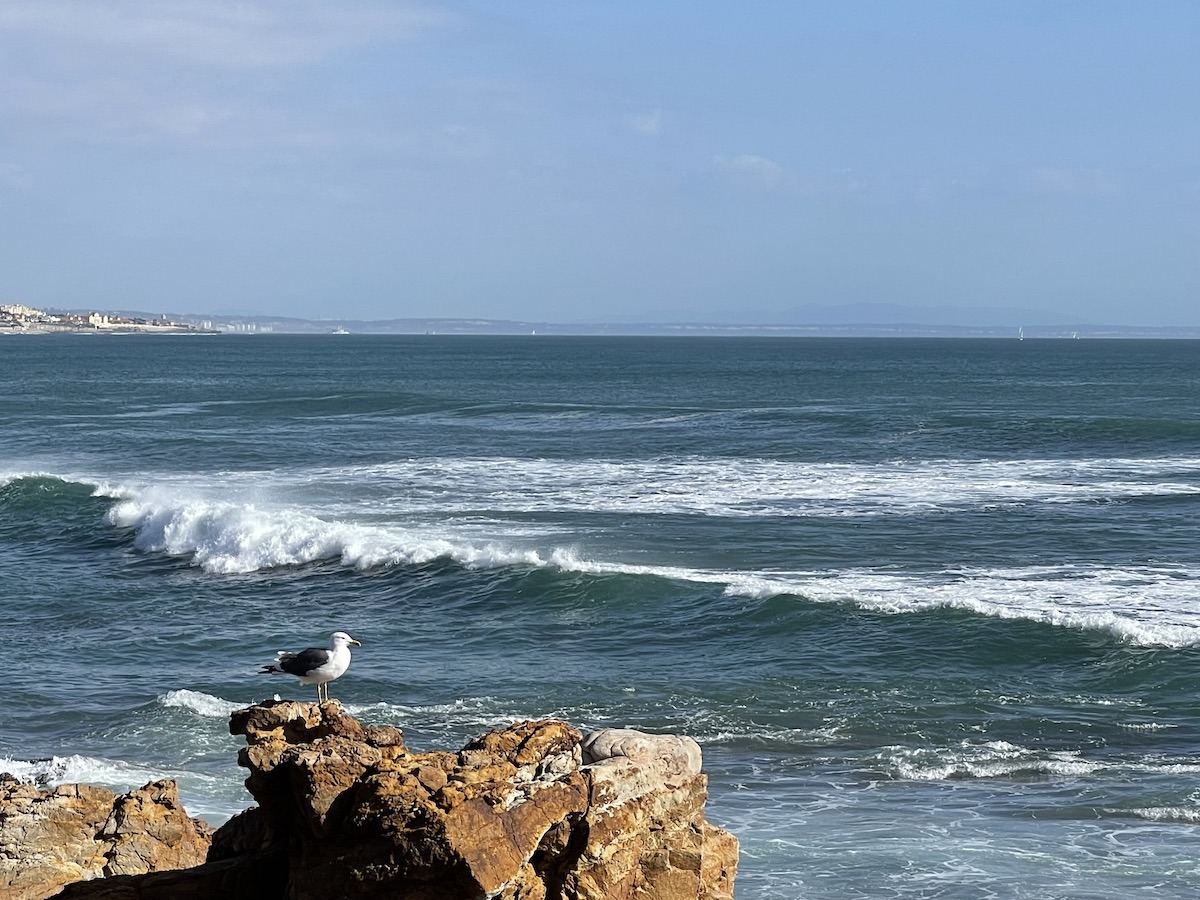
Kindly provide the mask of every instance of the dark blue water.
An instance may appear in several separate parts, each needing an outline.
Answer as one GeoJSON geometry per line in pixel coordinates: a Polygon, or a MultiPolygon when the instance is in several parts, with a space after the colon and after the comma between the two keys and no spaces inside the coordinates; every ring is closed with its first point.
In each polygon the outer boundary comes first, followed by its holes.
{"type": "Polygon", "coordinates": [[[559,715],[584,728],[614,725],[687,733],[701,741],[711,782],[709,817],[742,839],[738,897],[1124,897],[1134,890],[1181,897],[1200,890],[1200,714],[1200,345],[1192,342],[488,337],[60,336],[0,338],[0,631],[5,637],[6,699],[0,710],[2,767],[45,781],[87,780],[126,788],[165,774],[179,779],[190,811],[218,822],[246,804],[227,712],[273,693],[306,698],[313,690],[253,674],[278,650],[318,644],[342,628],[364,643],[333,693],[364,720],[399,724],[413,747],[449,747],[517,718],[559,715]]]}

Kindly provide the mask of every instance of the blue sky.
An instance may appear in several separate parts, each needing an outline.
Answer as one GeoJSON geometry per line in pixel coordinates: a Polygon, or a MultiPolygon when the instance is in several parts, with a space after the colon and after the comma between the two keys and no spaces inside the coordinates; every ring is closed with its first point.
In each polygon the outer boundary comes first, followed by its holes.
{"type": "Polygon", "coordinates": [[[790,321],[799,307],[877,303],[929,308],[1040,310],[1067,323],[1200,326],[1200,4],[1193,2],[960,2],[540,2],[387,3],[382,0],[0,0],[0,300],[48,306],[348,317],[463,316],[558,321],[790,321]]]}

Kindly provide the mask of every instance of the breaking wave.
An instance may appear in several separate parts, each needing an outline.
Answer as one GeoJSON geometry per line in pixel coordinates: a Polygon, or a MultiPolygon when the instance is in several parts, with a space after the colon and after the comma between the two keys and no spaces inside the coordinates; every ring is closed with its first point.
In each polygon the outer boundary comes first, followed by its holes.
{"type": "Polygon", "coordinates": [[[163,769],[158,769],[117,760],[79,755],[69,755],[33,760],[0,758],[0,772],[11,774],[19,780],[45,788],[52,788],[61,784],[76,783],[96,784],[116,790],[128,790],[162,778],[181,778],[182,772],[163,769]]]}
{"type": "Polygon", "coordinates": [[[163,707],[184,709],[206,718],[226,719],[236,710],[252,705],[248,702],[236,702],[201,692],[185,689],[171,690],[158,698],[158,703],[163,707]]]}
{"type": "Polygon", "coordinates": [[[756,460],[688,460],[661,462],[430,459],[343,469],[159,477],[153,482],[73,476],[0,474],[0,483],[36,478],[43,487],[85,485],[110,502],[107,525],[126,532],[138,550],[177,557],[213,575],[234,575],[327,562],[359,570],[420,565],[443,559],[467,568],[535,567],[574,573],[662,578],[720,587],[727,595],[754,601],[789,595],[810,602],[845,603],[893,615],[948,608],[996,618],[1029,620],[1056,627],[1103,631],[1136,645],[1178,648],[1200,644],[1200,613],[1195,610],[1193,586],[1200,572],[1189,566],[1130,566],[1120,569],[1095,565],[971,568],[914,573],[859,568],[779,571],[636,564],[622,558],[620,550],[582,552],[568,524],[538,523],[526,518],[544,509],[738,515],[803,514],[797,510],[874,515],[885,508],[893,513],[947,503],[1052,502],[1200,492],[1200,459],[1162,458],[1151,460],[1019,461],[949,461],[937,464],[823,465],[756,460]]]}
{"type": "MultiPolygon", "coordinates": [[[[863,761],[868,767],[882,771],[890,779],[915,781],[936,781],[962,779],[1004,779],[1021,780],[1051,777],[1083,777],[1106,773],[1118,773],[1130,779],[1143,779],[1161,775],[1191,774],[1200,771],[1200,762],[1188,759],[1160,757],[1153,755],[1132,759],[1095,760],[1086,758],[1083,751],[1034,749],[1003,741],[975,742],[966,739],[957,745],[943,747],[886,747],[863,761]]],[[[1164,818],[1180,815],[1178,808],[1156,808],[1127,810],[1123,813],[1151,818],[1156,810],[1164,818]]]]}
{"type": "MultiPolygon", "coordinates": [[[[136,530],[135,544],[142,550],[189,558],[192,563],[213,574],[235,574],[328,561],[361,570],[422,564],[443,558],[468,568],[545,567],[600,576],[627,575],[672,579],[722,587],[728,595],[756,599],[792,595],[814,602],[848,603],[893,615],[936,609],[956,609],[996,618],[1030,620],[1057,627],[1105,631],[1137,645],[1179,647],[1200,644],[1200,619],[1195,611],[1193,586],[1200,572],[1184,567],[1133,567],[1120,570],[1094,566],[1060,566],[966,569],[915,575],[856,569],[789,572],[748,572],[634,564],[591,558],[570,546],[523,546],[521,536],[486,541],[396,526],[330,522],[305,512],[223,502],[189,501],[173,504],[140,498],[122,500],[108,513],[112,525],[136,530]]],[[[454,525],[443,525],[442,530],[453,534],[454,525]]]]}
{"type": "Polygon", "coordinates": [[[1105,812],[1111,815],[1120,815],[1131,816],[1155,822],[1168,823],[1182,823],[1191,824],[1200,823],[1200,807],[1161,806],[1128,809],[1106,809],[1105,812]]]}
{"type": "Polygon", "coordinates": [[[870,762],[878,764],[889,777],[901,780],[923,781],[955,779],[1013,779],[1055,776],[1082,776],[1091,774],[1104,767],[1100,764],[1086,760],[1076,751],[1036,751],[1003,741],[976,743],[965,741],[958,746],[942,748],[914,748],[896,747],[886,748],[870,762]]]}
{"type": "Polygon", "coordinates": [[[489,541],[481,545],[465,540],[456,540],[401,527],[326,520],[301,510],[201,499],[159,499],[152,490],[149,495],[120,500],[107,515],[111,525],[136,531],[135,544],[141,550],[189,557],[194,564],[214,574],[235,574],[335,560],[343,565],[365,570],[385,566],[417,565],[444,558],[470,568],[545,564],[536,552],[489,541]]]}

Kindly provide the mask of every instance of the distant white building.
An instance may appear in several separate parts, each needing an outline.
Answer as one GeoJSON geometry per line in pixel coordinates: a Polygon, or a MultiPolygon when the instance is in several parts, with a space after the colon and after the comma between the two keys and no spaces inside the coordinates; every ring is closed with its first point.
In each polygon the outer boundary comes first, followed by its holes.
{"type": "Polygon", "coordinates": [[[38,320],[46,318],[46,313],[40,310],[32,308],[19,304],[6,304],[0,306],[0,312],[10,318],[21,320],[38,320]]]}

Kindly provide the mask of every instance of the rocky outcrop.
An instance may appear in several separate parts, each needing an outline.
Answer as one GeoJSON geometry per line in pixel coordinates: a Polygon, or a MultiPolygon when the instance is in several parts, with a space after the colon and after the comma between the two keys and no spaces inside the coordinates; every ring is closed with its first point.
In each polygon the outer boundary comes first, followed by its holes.
{"type": "MultiPolygon", "coordinates": [[[[251,771],[246,784],[260,805],[237,826],[238,844],[247,830],[257,831],[262,847],[286,848],[290,875],[286,897],[293,900],[341,897],[412,900],[491,897],[500,900],[633,900],[720,900],[731,897],[738,852],[736,838],[704,821],[707,780],[701,772],[701,751],[692,739],[609,730],[582,737],[576,729],[558,720],[527,721],[487,734],[457,752],[409,752],[395,729],[363,727],[336,704],[275,702],[235,712],[230,729],[248,739],[239,761],[251,771]]],[[[224,856],[233,838],[221,831],[214,842],[213,857],[224,856]]]]}
{"type": "Polygon", "coordinates": [[[319,704],[276,701],[234,712],[230,728],[248,740],[238,759],[249,771],[246,785],[258,803],[217,830],[205,865],[183,871],[121,876],[71,885],[60,896],[136,900],[207,897],[300,900],[339,898],[408,900],[731,900],[738,853],[737,839],[704,820],[707,785],[698,744],[687,738],[609,729],[586,736],[558,719],[522,722],[486,734],[459,751],[410,752],[395,728],[363,726],[334,702],[319,704]]]}
{"type": "Polygon", "coordinates": [[[205,862],[211,833],[205,824],[186,815],[179,801],[176,785],[171,781],[159,781],[123,795],[88,785],[65,785],[47,792],[0,773],[0,895],[8,900],[39,900],[57,893],[65,884],[116,875],[131,875],[196,866],[205,862]]]}
{"type": "Polygon", "coordinates": [[[569,884],[573,889],[568,896],[582,898],[630,897],[677,898],[731,898],[739,846],[732,835],[704,821],[707,780],[701,773],[701,748],[692,738],[669,735],[650,735],[626,729],[609,729],[592,733],[581,743],[582,757],[590,785],[586,822],[588,839],[569,884]]]}

